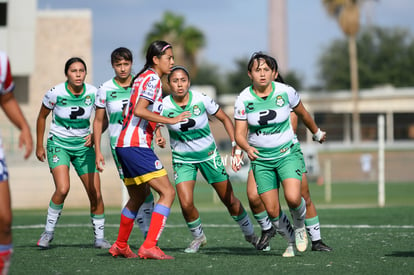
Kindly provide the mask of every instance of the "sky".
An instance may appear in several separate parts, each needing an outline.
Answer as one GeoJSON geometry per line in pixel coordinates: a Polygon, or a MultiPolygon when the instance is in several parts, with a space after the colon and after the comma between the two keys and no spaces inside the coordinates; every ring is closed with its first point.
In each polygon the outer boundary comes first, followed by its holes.
{"type": "MultiPolygon", "coordinates": [[[[235,68],[235,60],[242,58],[248,59],[254,51],[268,51],[268,20],[267,15],[268,0],[213,0],[207,1],[185,0],[76,0],[65,1],[46,0],[38,0],[38,9],[88,9],[92,10],[93,32],[93,84],[98,85],[114,76],[110,61],[110,54],[116,48],[121,46],[129,48],[134,53],[134,72],[140,71],[145,62],[142,50],[146,35],[155,23],[161,21],[163,14],[167,10],[184,17],[186,26],[194,26],[203,32],[206,38],[206,44],[198,57],[199,62],[218,66],[221,72],[229,72],[235,68]]],[[[322,0],[286,0],[287,22],[288,68],[301,76],[305,86],[311,86],[317,84],[318,60],[328,46],[336,39],[344,39],[345,37],[335,20],[327,14],[322,4],[322,0]]],[[[414,0],[366,0],[362,6],[361,19],[361,26],[370,24],[389,28],[400,27],[408,29],[414,36],[414,0]]]]}

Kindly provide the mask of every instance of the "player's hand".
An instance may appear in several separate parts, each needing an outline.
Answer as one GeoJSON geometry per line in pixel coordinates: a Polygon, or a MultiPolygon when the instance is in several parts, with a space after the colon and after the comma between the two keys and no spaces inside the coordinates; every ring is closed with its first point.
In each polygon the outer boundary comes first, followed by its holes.
{"type": "Polygon", "coordinates": [[[25,147],[24,159],[30,158],[29,157],[33,150],[33,143],[31,134],[29,128],[23,128],[20,134],[19,139],[19,148],[25,147]]]}
{"type": "Polygon", "coordinates": [[[39,161],[44,162],[46,158],[45,150],[43,146],[39,147],[37,147],[36,150],[36,157],[37,157],[39,161]]]}
{"type": "Polygon", "coordinates": [[[253,161],[257,159],[258,157],[258,153],[259,153],[257,149],[255,148],[250,146],[248,150],[246,152],[250,160],[253,161]]]}
{"type": "Polygon", "coordinates": [[[326,138],[326,132],[321,130],[321,129],[318,128],[318,130],[315,134],[314,133],[312,137],[313,141],[317,141],[317,142],[321,143],[325,142],[326,138]]]}
{"type": "Polygon", "coordinates": [[[160,137],[156,137],[156,139],[155,140],[157,145],[161,148],[165,148],[166,142],[165,138],[161,136],[160,137]]]}
{"type": "Polygon", "coordinates": [[[179,122],[183,122],[187,120],[187,118],[191,117],[191,112],[187,111],[183,112],[177,116],[173,118],[174,123],[171,124],[175,124],[179,122]]]}
{"type": "Polygon", "coordinates": [[[96,153],[96,156],[95,161],[96,167],[99,172],[103,172],[105,164],[105,161],[103,155],[100,153],[96,153]]]}
{"type": "Polygon", "coordinates": [[[234,149],[236,150],[233,150],[231,163],[233,172],[234,171],[237,172],[242,168],[240,167],[244,164],[243,159],[243,151],[239,149],[234,149]]]}
{"type": "Polygon", "coordinates": [[[87,135],[84,139],[85,141],[84,146],[87,147],[92,147],[94,145],[93,134],[91,134],[87,135]]]}

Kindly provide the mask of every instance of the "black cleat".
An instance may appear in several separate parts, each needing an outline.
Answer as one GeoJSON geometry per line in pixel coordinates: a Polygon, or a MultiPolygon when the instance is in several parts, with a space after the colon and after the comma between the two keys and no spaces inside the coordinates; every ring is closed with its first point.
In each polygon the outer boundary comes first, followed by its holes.
{"type": "Polygon", "coordinates": [[[276,235],[276,229],[272,226],[270,229],[263,231],[262,232],[260,239],[256,246],[257,251],[258,250],[262,250],[268,247],[271,239],[272,238],[276,235]]]}
{"type": "Polygon", "coordinates": [[[312,251],[324,251],[328,252],[333,250],[333,249],[322,242],[322,240],[317,240],[319,241],[312,241],[312,251]]]}

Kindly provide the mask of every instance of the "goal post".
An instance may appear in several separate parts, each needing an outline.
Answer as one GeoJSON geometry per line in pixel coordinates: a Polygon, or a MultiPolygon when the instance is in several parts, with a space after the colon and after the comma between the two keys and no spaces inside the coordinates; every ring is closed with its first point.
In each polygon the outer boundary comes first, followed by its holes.
{"type": "Polygon", "coordinates": [[[378,118],[378,204],[381,208],[385,206],[385,159],[384,161],[385,153],[385,122],[384,115],[379,115],[378,118]]]}

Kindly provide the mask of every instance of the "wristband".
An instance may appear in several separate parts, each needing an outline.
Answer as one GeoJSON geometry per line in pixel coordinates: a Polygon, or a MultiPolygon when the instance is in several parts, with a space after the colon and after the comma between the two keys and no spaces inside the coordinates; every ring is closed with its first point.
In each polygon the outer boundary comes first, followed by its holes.
{"type": "Polygon", "coordinates": [[[232,141],[231,143],[232,147],[235,147],[237,145],[236,141],[232,141]]]}
{"type": "Polygon", "coordinates": [[[235,150],[235,155],[241,155],[242,154],[242,150],[238,149],[235,150]]]}
{"type": "Polygon", "coordinates": [[[324,132],[319,129],[321,128],[318,128],[318,131],[314,134],[313,135],[313,139],[314,141],[318,141],[318,142],[323,138],[324,134],[324,132]]]}

